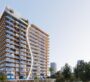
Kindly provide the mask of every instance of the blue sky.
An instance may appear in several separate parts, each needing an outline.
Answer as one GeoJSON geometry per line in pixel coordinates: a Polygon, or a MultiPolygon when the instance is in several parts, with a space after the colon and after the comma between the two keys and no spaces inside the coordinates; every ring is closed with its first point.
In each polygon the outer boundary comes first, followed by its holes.
{"type": "Polygon", "coordinates": [[[35,24],[39,26],[42,29],[49,33],[50,37],[50,62],[56,62],[57,64],[58,69],[60,69],[65,63],[69,63],[72,66],[74,66],[79,59],[84,59],[85,61],[89,61],[90,59],[90,0],[0,0],[0,11],[4,11],[3,10],[7,4],[8,5],[16,11],[26,18],[28,18],[30,22],[35,24]]]}

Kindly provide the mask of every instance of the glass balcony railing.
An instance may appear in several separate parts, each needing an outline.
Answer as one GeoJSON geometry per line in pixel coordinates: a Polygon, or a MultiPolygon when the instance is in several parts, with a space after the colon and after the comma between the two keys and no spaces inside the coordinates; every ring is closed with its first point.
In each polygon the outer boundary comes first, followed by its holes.
{"type": "Polygon", "coordinates": [[[21,40],[20,42],[24,43],[25,45],[26,43],[26,41],[21,40]]]}
{"type": "Polygon", "coordinates": [[[6,44],[6,47],[13,48],[14,50],[15,46],[14,45],[6,44]]]}
{"type": "Polygon", "coordinates": [[[6,35],[7,38],[14,39],[14,37],[10,35],[6,35]]]}
{"type": "Polygon", "coordinates": [[[11,30],[15,31],[15,29],[8,25],[6,25],[6,29],[7,28],[11,30]]]}
{"type": "Polygon", "coordinates": [[[8,20],[6,20],[6,24],[7,23],[13,26],[14,25],[13,22],[12,22],[8,20]]]}
{"type": "Polygon", "coordinates": [[[12,21],[14,21],[14,19],[10,16],[7,15],[6,18],[12,21]]]}
{"type": "Polygon", "coordinates": [[[16,51],[15,54],[19,54],[19,51],[16,51]]]}
{"type": "Polygon", "coordinates": [[[15,60],[16,63],[20,63],[20,61],[19,60],[15,60]]]}
{"type": "Polygon", "coordinates": [[[20,56],[20,59],[25,60],[26,60],[26,57],[20,56]]]}
{"type": "Polygon", "coordinates": [[[14,36],[16,34],[13,32],[8,30],[5,32],[14,36]]]}
{"type": "Polygon", "coordinates": [[[18,71],[20,70],[16,68],[17,73],[18,71]]]}
{"type": "Polygon", "coordinates": [[[6,65],[6,66],[15,67],[15,64],[9,64],[11,63],[7,64],[6,65]]]}
{"type": "Polygon", "coordinates": [[[11,44],[15,44],[14,43],[12,40],[8,39],[6,39],[6,43],[7,42],[11,44]]]}
{"type": "Polygon", "coordinates": [[[14,58],[14,55],[10,54],[6,54],[7,57],[10,57],[14,58]]]}
{"type": "Polygon", "coordinates": [[[6,52],[13,53],[15,52],[9,49],[6,49],[6,52]]]}
{"type": "Polygon", "coordinates": [[[15,56],[13,57],[19,59],[21,57],[15,56]]]}
{"type": "Polygon", "coordinates": [[[19,64],[16,64],[16,67],[19,67],[19,64]]]}
{"type": "Polygon", "coordinates": [[[7,58],[6,57],[6,61],[9,62],[15,62],[13,59],[7,58]]]}

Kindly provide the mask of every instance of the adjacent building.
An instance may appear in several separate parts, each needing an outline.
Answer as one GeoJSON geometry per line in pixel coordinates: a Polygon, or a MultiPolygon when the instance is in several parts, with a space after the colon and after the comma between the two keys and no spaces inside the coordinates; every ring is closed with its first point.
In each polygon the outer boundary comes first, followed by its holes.
{"type": "Polygon", "coordinates": [[[43,31],[35,25],[34,24],[30,24],[28,20],[17,15],[14,10],[10,9],[11,8],[6,8],[0,18],[0,72],[4,72],[7,76],[7,78],[12,79],[19,79],[26,78],[26,79],[38,77],[46,77],[48,72],[48,62],[49,58],[48,54],[49,48],[49,35],[43,31]]]}
{"type": "Polygon", "coordinates": [[[55,62],[52,62],[50,65],[51,75],[54,75],[57,71],[57,66],[55,62]]]}

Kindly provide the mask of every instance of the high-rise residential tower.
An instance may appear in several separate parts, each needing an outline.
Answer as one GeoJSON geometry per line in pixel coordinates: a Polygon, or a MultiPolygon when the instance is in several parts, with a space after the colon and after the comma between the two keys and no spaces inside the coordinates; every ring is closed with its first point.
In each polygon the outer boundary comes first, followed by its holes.
{"type": "Polygon", "coordinates": [[[17,79],[22,78],[30,79],[28,78],[41,77],[41,76],[45,77],[47,76],[48,68],[48,63],[49,55],[48,57],[49,45],[49,35],[43,31],[35,25],[34,24],[30,24],[28,20],[17,15],[12,9],[8,8],[6,8],[2,14],[0,18],[0,72],[4,72],[7,76],[8,79],[13,78],[17,79]]]}

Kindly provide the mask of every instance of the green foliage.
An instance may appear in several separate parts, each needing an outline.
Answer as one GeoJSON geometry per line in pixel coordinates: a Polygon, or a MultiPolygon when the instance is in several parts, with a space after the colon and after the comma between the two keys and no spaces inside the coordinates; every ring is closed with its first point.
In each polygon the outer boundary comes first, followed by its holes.
{"type": "Polygon", "coordinates": [[[74,69],[74,74],[77,79],[81,79],[81,81],[83,77],[84,78],[85,66],[85,62],[83,60],[79,60],[77,63],[76,67],[74,69]]]}
{"type": "Polygon", "coordinates": [[[57,77],[56,82],[64,82],[65,81],[64,78],[58,78],[57,77]]]}
{"type": "Polygon", "coordinates": [[[71,74],[71,69],[69,65],[68,64],[64,64],[66,65],[62,68],[62,74],[64,79],[66,80],[70,80],[71,76],[72,72],[71,74]]]}
{"type": "Polygon", "coordinates": [[[0,82],[5,82],[7,79],[6,75],[4,73],[0,73],[0,82]]]}
{"type": "Polygon", "coordinates": [[[64,82],[64,80],[63,76],[59,70],[56,74],[56,82],[64,82]]]}
{"type": "Polygon", "coordinates": [[[68,64],[64,64],[66,65],[60,70],[62,71],[58,71],[55,75],[56,75],[56,82],[65,82],[73,80],[73,78],[71,78],[72,74],[70,66],[68,64]]]}
{"type": "Polygon", "coordinates": [[[37,76],[33,78],[36,79],[38,80],[40,78],[37,76]]]}
{"type": "Polygon", "coordinates": [[[62,68],[61,72],[62,73],[57,75],[59,75],[57,79],[56,77],[56,82],[60,82],[60,81],[64,82],[62,81],[66,82],[70,81],[68,82],[72,81],[70,82],[77,81],[81,81],[86,82],[90,81],[90,62],[84,62],[83,60],[79,60],[77,63],[77,64],[74,69],[74,73],[72,72],[70,66],[68,64],[64,64],[66,65],[62,68]],[[62,79],[62,80],[61,81],[61,79],[62,79]]]}
{"type": "Polygon", "coordinates": [[[73,72],[71,71],[71,67],[67,64],[65,64],[65,67],[64,65],[60,71],[59,71],[54,75],[53,76],[55,79],[56,77],[56,82],[90,82],[90,62],[84,62],[83,60],[79,60],[73,70],[73,72]]]}
{"type": "Polygon", "coordinates": [[[76,78],[83,81],[84,82],[90,81],[90,63],[84,62],[83,60],[79,60],[77,63],[76,67],[74,69],[74,74],[76,78]]]}
{"type": "Polygon", "coordinates": [[[49,70],[51,73],[53,70],[53,68],[50,67],[49,70]]]}

